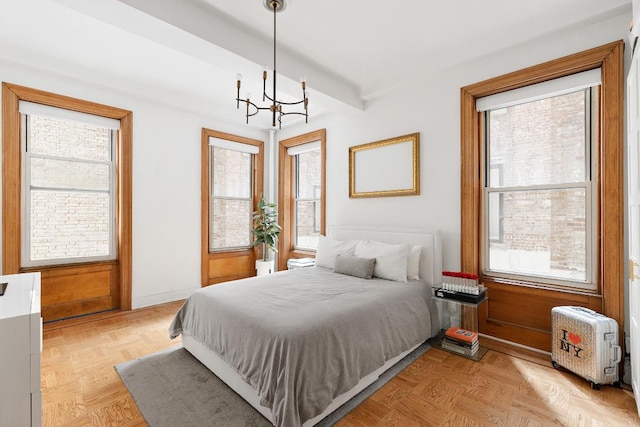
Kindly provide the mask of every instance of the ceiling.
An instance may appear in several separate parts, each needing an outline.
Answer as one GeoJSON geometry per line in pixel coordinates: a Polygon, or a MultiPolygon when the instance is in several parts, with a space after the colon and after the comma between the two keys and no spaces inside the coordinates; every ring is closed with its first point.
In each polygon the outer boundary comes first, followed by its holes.
{"type": "MultiPolygon", "coordinates": [[[[189,110],[210,112],[210,116],[235,123],[244,123],[244,115],[235,109],[235,76],[239,71],[244,77],[241,97],[247,91],[259,96],[263,63],[272,67],[273,47],[273,17],[259,0],[1,0],[4,12],[0,15],[0,60],[26,65],[73,77],[189,110]]],[[[310,115],[339,110],[363,110],[368,102],[394,89],[466,61],[571,27],[631,11],[631,0],[538,0],[525,2],[509,0],[404,0],[395,2],[376,0],[288,0],[286,10],[277,16],[277,48],[279,97],[290,101],[301,96],[298,77],[306,75],[310,89],[310,115]]],[[[251,126],[268,129],[270,119],[258,117],[250,119],[251,126]]]]}

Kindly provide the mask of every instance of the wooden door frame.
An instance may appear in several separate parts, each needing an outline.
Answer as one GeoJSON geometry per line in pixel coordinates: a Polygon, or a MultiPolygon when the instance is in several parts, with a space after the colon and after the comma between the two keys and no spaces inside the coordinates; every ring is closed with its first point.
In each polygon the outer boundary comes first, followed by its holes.
{"type": "MultiPolygon", "coordinates": [[[[602,313],[617,320],[622,334],[624,322],[624,247],[623,122],[624,109],[623,102],[624,89],[623,60],[624,42],[620,40],[605,45],[461,88],[461,267],[463,271],[480,274],[481,268],[482,234],[482,131],[481,113],[476,111],[476,99],[482,97],[592,69],[601,68],[602,81],[601,90],[601,109],[599,185],[598,195],[599,205],[598,234],[595,240],[598,245],[598,293],[572,291],[575,301],[599,299],[602,313]]],[[[540,287],[530,287],[532,297],[545,291],[540,287]]],[[[518,283],[508,283],[517,286],[526,286],[518,283]]],[[[486,318],[486,311],[479,316],[486,318]]]]}
{"type": "Polygon", "coordinates": [[[640,181],[638,176],[640,172],[640,110],[637,105],[640,100],[640,87],[638,80],[640,73],[640,53],[636,51],[632,53],[632,58],[626,84],[627,118],[627,182],[628,248],[628,303],[630,348],[626,349],[630,356],[630,365],[631,369],[630,382],[634,395],[638,412],[640,415],[640,352],[637,348],[640,344],[640,278],[638,271],[640,264],[640,181]]]}
{"type": "MultiPolygon", "coordinates": [[[[120,126],[117,156],[117,172],[118,186],[116,190],[117,213],[118,217],[116,235],[119,285],[119,304],[121,310],[130,310],[132,303],[131,299],[132,291],[132,135],[133,115],[131,111],[4,82],[2,86],[2,151],[2,201],[3,205],[2,220],[2,274],[15,274],[29,270],[21,268],[21,163],[21,120],[19,110],[19,100],[27,101],[119,120],[120,126]]],[[[98,264],[89,262],[81,264],[84,266],[98,264]]]]}

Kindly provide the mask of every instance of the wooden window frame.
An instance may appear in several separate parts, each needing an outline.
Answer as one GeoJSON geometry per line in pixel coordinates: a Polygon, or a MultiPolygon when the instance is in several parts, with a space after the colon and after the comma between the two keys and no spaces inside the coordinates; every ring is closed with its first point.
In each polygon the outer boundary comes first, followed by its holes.
{"type": "Polygon", "coordinates": [[[210,251],[209,245],[210,203],[210,170],[209,137],[227,140],[255,146],[259,149],[253,160],[253,196],[252,211],[257,210],[257,204],[263,191],[264,173],[264,142],[259,140],[244,137],[210,129],[203,128],[201,135],[201,286],[204,287],[221,282],[239,279],[255,275],[255,261],[260,254],[260,248],[244,248],[210,251]]]}
{"type": "Polygon", "coordinates": [[[117,170],[116,209],[118,218],[116,231],[117,261],[101,261],[81,263],[79,267],[83,269],[113,264],[120,283],[119,292],[120,310],[131,310],[132,268],[132,135],[133,113],[130,111],[13,84],[2,82],[3,110],[2,118],[3,128],[2,190],[3,210],[2,221],[3,233],[2,274],[14,274],[42,269],[41,267],[21,268],[21,200],[22,191],[21,172],[21,116],[19,112],[19,100],[27,101],[119,120],[120,126],[117,155],[117,170]]]}
{"type": "MultiPolygon", "coordinates": [[[[617,321],[621,329],[624,324],[624,207],[623,162],[623,99],[624,93],[623,56],[624,44],[621,40],[461,88],[461,207],[461,267],[463,271],[479,274],[481,266],[482,234],[482,196],[482,152],[483,146],[481,113],[476,111],[476,99],[497,93],[596,68],[601,68],[602,80],[601,90],[599,148],[598,219],[596,240],[598,247],[598,293],[572,290],[570,297],[575,304],[601,308],[601,312],[617,321]]],[[[542,296],[548,291],[542,286],[510,281],[502,281],[490,278],[497,285],[518,286],[526,288],[531,297],[542,296]]],[[[480,314],[482,332],[482,318],[488,315],[486,311],[480,314]]],[[[544,334],[540,334],[539,342],[544,343],[544,334]]]]}
{"type": "Polygon", "coordinates": [[[293,147],[320,140],[321,152],[321,181],[320,234],[325,236],[326,226],[325,220],[326,206],[326,128],[279,141],[279,174],[278,211],[279,221],[282,228],[279,241],[278,270],[287,270],[287,259],[294,258],[315,257],[315,251],[302,250],[294,248],[295,242],[295,165],[293,157],[288,155],[287,149],[293,147]]]}

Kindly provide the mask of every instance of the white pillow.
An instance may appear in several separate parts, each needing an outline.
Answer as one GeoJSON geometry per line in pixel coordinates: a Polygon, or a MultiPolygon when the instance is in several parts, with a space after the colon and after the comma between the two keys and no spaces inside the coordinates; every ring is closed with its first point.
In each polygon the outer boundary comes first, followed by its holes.
{"type": "Polygon", "coordinates": [[[335,259],[337,255],[348,256],[353,256],[356,243],[356,241],[339,241],[320,235],[317,251],[316,250],[315,266],[325,267],[330,269],[334,268],[335,259]]]}
{"type": "Polygon", "coordinates": [[[355,256],[366,258],[376,258],[375,262],[373,276],[389,280],[403,282],[407,283],[407,268],[410,245],[406,244],[395,245],[372,241],[359,241],[355,249],[355,256]]]}
{"type": "Polygon", "coordinates": [[[411,247],[408,258],[407,273],[407,280],[420,280],[419,273],[419,268],[420,258],[422,247],[418,245],[411,247]]]}

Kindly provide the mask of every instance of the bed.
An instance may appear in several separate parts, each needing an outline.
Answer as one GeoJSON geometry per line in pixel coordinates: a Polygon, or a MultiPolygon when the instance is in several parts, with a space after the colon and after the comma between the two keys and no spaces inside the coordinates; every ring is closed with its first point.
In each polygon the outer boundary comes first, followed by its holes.
{"type": "Polygon", "coordinates": [[[436,309],[431,300],[431,286],[441,280],[441,237],[437,230],[380,230],[358,227],[331,227],[327,237],[322,237],[316,259],[318,266],[278,272],[267,276],[254,277],[203,288],[188,298],[176,315],[169,329],[172,339],[182,334],[182,343],[185,348],[276,426],[313,426],[379,377],[384,372],[422,343],[440,331],[436,309]],[[367,279],[358,267],[375,265],[374,276],[367,279]],[[389,274],[395,279],[398,272],[404,272],[406,282],[379,278],[389,274]],[[406,248],[403,259],[398,248],[406,248]],[[377,255],[375,264],[370,263],[372,255],[377,255]]]}

